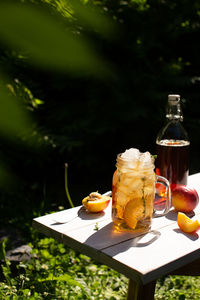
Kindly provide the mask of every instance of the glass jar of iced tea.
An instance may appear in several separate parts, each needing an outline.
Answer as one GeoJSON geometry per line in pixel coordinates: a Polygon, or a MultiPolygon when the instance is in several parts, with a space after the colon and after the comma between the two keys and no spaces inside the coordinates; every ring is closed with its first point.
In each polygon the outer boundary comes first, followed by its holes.
{"type": "Polygon", "coordinates": [[[116,229],[120,231],[145,232],[149,230],[151,225],[151,221],[154,214],[155,185],[156,181],[164,185],[166,190],[166,200],[164,211],[158,215],[166,214],[169,211],[171,198],[169,184],[168,180],[155,174],[154,169],[154,159],[149,152],[142,153],[137,149],[132,148],[117,156],[116,170],[113,175],[112,194],[112,218],[116,229]]]}

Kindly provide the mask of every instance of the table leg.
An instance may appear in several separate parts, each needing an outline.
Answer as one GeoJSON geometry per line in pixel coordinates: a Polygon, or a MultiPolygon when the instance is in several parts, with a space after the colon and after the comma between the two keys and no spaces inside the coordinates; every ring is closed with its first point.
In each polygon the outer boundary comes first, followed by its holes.
{"type": "Polygon", "coordinates": [[[136,282],[130,279],[129,282],[128,292],[127,296],[127,300],[153,300],[154,298],[155,287],[156,285],[156,281],[151,282],[145,285],[144,285],[141,283],[136,282]]]}

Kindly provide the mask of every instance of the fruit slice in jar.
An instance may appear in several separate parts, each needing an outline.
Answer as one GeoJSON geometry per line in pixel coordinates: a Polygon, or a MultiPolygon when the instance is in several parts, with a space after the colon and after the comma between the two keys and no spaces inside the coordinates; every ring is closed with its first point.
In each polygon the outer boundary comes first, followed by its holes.
{"type": "Polygon", "coordinates": [[[130,200],[126,205],[124,211],[124,220],[128,226],[132,229],[135,229],[139,220],[141,220],[144,216],[144,208],[143,203],[141,199],[142,198],[137,198],[130,200]]]}
{"type": "Polygon", "coordinates": [[[124,208],[121,206],[117,204],[116,205],[116,217],[121,218],[119,219],[123,219],[124,208]]]}
{"type": "Polygon", "coordinates": [[[184,213],[178,212],[177,221],[179,227],[183,232],[188,233],[194,233],[198,230],[200,229],[200,224],[198,220],[193,220],[186,216],[184,213]]]}

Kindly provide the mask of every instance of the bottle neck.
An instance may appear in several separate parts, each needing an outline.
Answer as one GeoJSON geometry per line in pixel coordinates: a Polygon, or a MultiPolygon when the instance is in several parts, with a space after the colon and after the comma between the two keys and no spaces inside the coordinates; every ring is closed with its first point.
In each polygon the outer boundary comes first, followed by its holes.
{"type": "Polygon", "coordinates": [[[169,101],[167,106],[166,113],[166,117],[168,120],[183,121],[183,114],[181,108],[180,102],[175,103],[171,103],[169,101]]]}
{"type": "Polygon", "coordinates": [[[166,141],[174,142],[173,143],[177,141],[189,141],[187,133],[181,123],[183,120],[183,116],[181,108],[180,96],[178,95],[168,95],[168,102],[167,106],[166,115],[167,121],[165,125],[159,132],[157,136],[156,143],[159,144],[162,140],[165,144],[166,141]]]}

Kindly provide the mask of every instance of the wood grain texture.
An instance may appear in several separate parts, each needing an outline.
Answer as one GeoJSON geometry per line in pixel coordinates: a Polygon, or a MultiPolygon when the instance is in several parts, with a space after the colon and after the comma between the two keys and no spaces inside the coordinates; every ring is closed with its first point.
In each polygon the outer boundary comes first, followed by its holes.
{"type": "MultiPolygon", "coordinates": [[[[93,258],[104,264],[105,264],[122,273],[131,279],[141,284],[146,285],[161,276],[180,270],[194,261],[200,259],[200,240],[198,234],[194,235],[185,234],[178,229],[177,222],[177,213],[172,210],[166,216],[153,219],[152,226],[150,232],[143,235],[136,236],[131,233],[121,233],[114,230],[111,218],[111,204],[105,211],[105,213],[93,214],[87,212],[80,207],[70,209],[33,219],[33,226],[42,233],[68,245],[68,246],[93,258]]],[[[194,187],[200,195],[200,173],[189,176],[189,181],[188,185],[194,187]]],[[[200,217],[200,204],[195,210],[195,218],[200,217]]]]}

